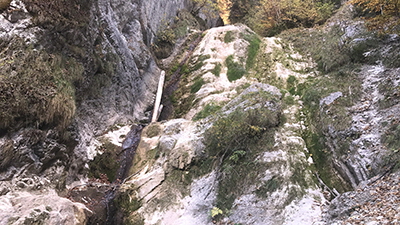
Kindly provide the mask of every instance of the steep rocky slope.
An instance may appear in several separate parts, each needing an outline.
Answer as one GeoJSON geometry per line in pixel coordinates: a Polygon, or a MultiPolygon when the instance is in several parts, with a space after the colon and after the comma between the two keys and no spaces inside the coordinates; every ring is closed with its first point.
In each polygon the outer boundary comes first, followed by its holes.
{"type": "Polygon", "coordinates": [[[398,104],[397,98],[399,73],[396,62],[391,59],[398,48],[398,35],[379,37],[365,29],[362,20],[353,20],[354,10],[348,4],[322,28],[290,31],[279,38],[259,38],[243,25],[227,26],[208,30],[184,69],[180,85],[174,96],[176,115],[185,119],[163,121],[145,128],[132,171],[132,176],[122,188],[136,206],[133,212],[126,210],[131,220],[143,224],[213,224],[298,224],[397,223],[399,219],[397,185],[399,160],[397,136],[398,104]],[[310,57],[305,57],[296,52],[294,47],[310,57]],[[387,211],[379,212],[384,207],[387,211]]]}
{"type": "Polygon", "coordinates": [[[284,66],[280,56],[290,56],[298,60],[284,60],[298,70],[314,67],[313,63],[299,55],[290,48],[285,49],[276,38],[261,39],[244,25],[238,25],[209,29],[199,44],[187,66],[194,69],[181,81],[176,106],[181,107],[180,111],[185,111],[184,118],[154,123],[144,129],[131,172],[132,176],[121,188],[131,201],[127,204],[139,204],[135,211],[129,213],[131,219],[139,223],[148,224],[211,224],[216,221],[222,224],[311,224],[321,220],[325,197],[318,185],[318,180],[313,178],[312,161],[302,136],[305,122],[298,119],[301,112],[302,104],[298,97],[286,92],[286,80],[290,77],[295,78],[302,82],[309,76],[313,77],[315,70],[303,75],[284,66]],[[246,64],[255,55],[263,56],[266,61],[254,62],[253,66],[265,65],[276,77],[269,79],[282,89],[266,84],[260,83],[255,71],[249,66],[250,73],[245,76],[246,64]],[[190,98],[191,103],[185,110],[183,102],[190,98]],[[243,74],[232,79],[232,70],[243,74]],[[203,80],[198,88],[194,88],[199,80],[203,80]],[[230,62],[236,65],[233,69],[229,66],[230,62]],[[251,48],[257,48],[256,52],[251,53],[251,48]],[[220,68],[219,72],[215,73],[215,68],[220,68]],[[235,61],[229,62],[231,57],[235,61]]]}

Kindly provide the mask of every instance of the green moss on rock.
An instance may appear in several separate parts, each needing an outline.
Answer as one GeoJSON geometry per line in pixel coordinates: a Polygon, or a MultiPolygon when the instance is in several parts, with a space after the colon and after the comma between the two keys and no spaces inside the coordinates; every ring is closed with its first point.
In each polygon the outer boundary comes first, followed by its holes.
{"type": "Polygon", "coordinates": [[[160,135],[161,131],[161,128],[159,124],[155,123],[152,124],[151,124],[147,127],[146,128],[146,132],[145,130],[147,137],[151,138],[159,135],[160,135]]]}
{"type": "Polygon", "coordinates": [[[0,76],[0,85],[3,89],[0,93],[0,106],[3,110],[0,113],[0,129],[5,129],[9,128],[33,125],[46,125],[57,126],[60,128],[65,128],[73,117],[75,113],[75,88],[74,83],[82,79],[83,70],[83,66],[74,59],[63,55],[34,49],[30,46],[24,44],[23,40],[16,39],[7,46],[3,46],[3,50],[0,57],[4,59],[0,76]]]}
{"type": "Polygon", "coordinates": [[[100,149],[103,153],[96,156],[93,160],[89,162],[89,177],[95,178],[98,179],[105,179],[104,175],[105,175],[109,182],[113,182],[115,179],[118,168],[119,168],[117,150],[118,152],[119,147],[107,141],[100,148],[100,149]]]}
{"type": "Polygon", "coordinates": [[[228,56],[225,62],[226,65],[228,69],[227,74],[228,80],[231,82],[237,80],[241,78],[246,74],[246,70],[240,63],[235,61],[233,55],[229,55],[231,56],[228,56]]]}

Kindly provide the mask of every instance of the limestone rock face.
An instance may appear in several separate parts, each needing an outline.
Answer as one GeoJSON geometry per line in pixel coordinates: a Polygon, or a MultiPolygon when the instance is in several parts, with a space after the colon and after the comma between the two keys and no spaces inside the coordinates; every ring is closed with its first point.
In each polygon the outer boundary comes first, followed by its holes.
{"type": "MultiPolygon", "coordinates": [[[[313,62],[297,53],[278,38],[264,38],[260,48],[258,68],[233,81],[228,78],[227,57],[233,57],[238,68],[245,67],[250,40],[242,38],[253,34],[242,25],[210,29],[196,48],[188,66],[201,65],[197,70],[191,72],[181,85],[180,94],[183,99],[189,99],[192,103],[183,116],[186,119],[177,119],[152,124],[145,129],[131,177],[123,187],[136,191],[135,197],[140,200],[140,206],[133,213],[132,221],[139,221],[145,224],[290,224],[335,224],[373,221],[398,222],[397,204],[380,205],[377,201],[394,202],[398,198],[395,183],[399,173],[375,176],[386,172],[398,165],[398,151],[391,149],[398,143],[391,138],[396,137],[398,101],[395,97],[398,93],[398,69],[386,67],[381,64],[361,66],[357,73],[361,83],[361,98],[352,106],[345,108],[349,126],[337,131],[333,125],[325,122],[337,120],[334,109],[338,102],[349,97],[352,90],[334,90],[320,97],[315,103],[318,118],[323,120],[317,128],[307,124],[308,115],[298,93],[290,89],[290,80],[296,80],[297,89],[319,75],[313,62]],[[226,149],[221,159],[217,154],[210,157],[210,144],[207,133],[237,110],[249,113],[261,109],[268,114],[256,114],[268,118],[274,128],[270,134],[273,138],[272,144],[266,136],[261,138],[263,145],[258,146],[254,159],[247,163],[253,165],[249,171],[244,170],[247,164],[243,163],[236,167],[234,162],[238,163],[248,157],[249,152],[243,152],[241,145],[231,156],[226,149]],[[343,187],[349,184],[356,190],[341,194],[335,189],[325,184],[320,175],[321,171],[313,169],[319,156],[311,154],[305,140],[308,131],[318,129],[325,135],[324,143],[330,155],[336,175],[341,177],[343,187]],[[345,139],[350,141],[344,153],[341,144],[345,139]],[[382,208],[388,212],[381,216],[375,214],[382,208]],[[201,78],[202,83],[198,89],[192,89],[201,78]],[[227,34],[234,36],[229,42],[224,40],[227,34]],[[218,64],[222,65],[217,74],[214,70],[218,64]],[[206,172],[198,173],[205,169],[201,166],[211,169],[206,172]],[[218,106],[215,111],[206,111],[218,106]],[[226,204],[230,206],[229,210],[225,209],[226,204]],[[234,178],[237,173],[240,179],[234,178]],[[333,120],[325,120],[327,116],[333,120]]],[[[357,39],[363,34],[362,24],[344,24],[345,33],[343,39],[357,39]]],[[[376,48],[367,54],[385,54],[376,48]]],[[[230,126],[236,126],[238,121],[230,121],[230,126]]],[[[224,132],[229,133],[231,129],[226,125],[224,132]]],[[[257,130],[262,127],[258,124],[251,129],[257,130]]],[[[393,36],[389,41],[397,39],[393,36]]],[[[219,144],[224,144],[223,138],[219,144]]]]}
{"type": "MultiPolygon", "coordinates": [[[[77,125],[79,129],[79,145],[74,149],[77,161],[90,159],[95,153],[95,148],[99,143],[93,137],[112,125],[118,123],[126,123],[138,120],[147,120],[145,113],[153,103],[158,80],[161,71],[158,67],[149,49],[154,44],[159,31],[166,28],[166,24],[173,24],[180,10],[184,10],[188,5],[188,0],[166,1],[159,1],[155,0],[147,1],[133,1],[103,0],[92,3],[93,25],[90,30],[95,38],[102,40],[102,51],[117,56],[117,60],[112,62],[116,68],[115,75],[112,79],[111,85],[103,89],[101,94],[94,99],[90,99],[82,102],[81,107],[78,111],[77,125]],[[98,32],[99,25],[103,28],[103,32],[98,32]]],[[[208,25],[213,26],[218,25],[216,21],[208,25]]],[[[81,168],[83,161],[75,168],[81,168]]]]}
{"type": "Polygon", "coordinates": [[[59,197],[54,191],[38,193],[27,192],[16,192],[1,196],[0,197],[0,224],[13,224],[17,225],[24,224],[57,224],[80,225],[86,224],[86,214],[88,213],[88,209],[82,204],[73,202],[67,199],[59,197]]]}
{"type": "MultiPolygon", "coordinates": [[[[349,19],[344,23],[334,17],[328,27],[339,26],[343,33],[340,39],[341,45],[348,45],[350,49],[354,49],[368,42],[375,42],[375,46],[362,52],[361,56],[364,63],[358,68],[356,85],[360,86],[359,94],[352,93],[352,88],[357,89],[349,85],[347,94],[340,92],[333,92],[321,98],[319,110],[320,118],[324,120],[328,118],[335,120],[336,114],[329,111],[336,108],[334,104],[341,99],[357,98],[353,105],[346,107],[345,112],[349,121],[346,127],[340,129],[329,123],[322,123],[322,129],[326,139],[326,143],[333,157],[334,166],[344,179],[355,189],[376,175],[384,173],[399,162],[397,151],[393,152],[393,147],[396,142],[387,140],[396,136],[394,132],[398,119],[399,106],[397,98],[393,98],[398,88],[399,70],[399,64],[394,62],[394,51],[399,48],[399,35],[389,35],[381,40],[368,32],[363,21],[349,19]]],[[[353,14],[354,10],[351,5],[342,8],[341,13],[353,14]]]]}
{"type": "MultiPolygon", "coordinates": [[[[338,71],[341,86],[313,88],[319,79],[334,79],[335,74],[322,75],[318,72],[316,63],[295,51],[291,44],[280,38],[262,38],[242,24],[212,28],[197,36],[181,37],[174,49],[175,40],[169,40],[174,53],[161,64],[166,67],[186,57],[187,61],[176,64],[182,73],[178,89],[172,97],[178,118],[152,123],[143,129],[134,160],[125,164],[131,165],[128,176],[112,181],[103,174],[97,179],[88,179],[88,161],[107,150],[106,145],[111,146],[115,158],[135,144],[129,132],[132,122],[148,122],[160,71],[153,54],[157,46],[158,38],[186,16],[196,18],[180,27],[182,33],[191,32],[190,22],[196,27],[210,28],[219,25],[218,17],[208,19],[206,11],[200,11],[198,15],[189,15],[193,2],[188,0],[113,0],[79,1],[83,4],[51,4],[47,1],[14,0],[0,2],[0,54],[6,53],[14,39],[37,51],[59,54],[72,58],[85,69],[79,79],[68,85],[59,80],[54,81],[54,86],[61,85],[66,93],[74,88],[70,97],[76,104],[76,113],[70,126],[56,129],[57,124],[49,124],[39,121],[0,131],[0,224],[80,224],[105,222],[113,212],[116,221],[126,224],[250,224],[299,224],[384,223],[399,222],[398,189],[399,172],[390,174],[399,164],[399,71],[398,55],[399,35],[389,35],[368,51],[357,52],[376,38],[367,34],[362,21],[341,21],[340,17],[331,19],[326,26],[338,27],[341,36],[334,40],[334,45],[358,53],[360,67],[349,72],[338,71]],[[338,184],[354,191],[341,194],[330,184],[325,184],[332,174],[340,178],[338,184]],[[316,168],[317,163],[325,163],[333,173],[327,175],[316,168]],[[314,115],[305,103],[308,97],[314,105],[314,115]],[[354,75],[354,80],[346,84],[344,75],[354,75]],[[80,13],[79,18],[71,18],[72,9],[80,13]],[[96,207],[89,209],[74,200],[84,203],[89,207],[96,201],[96,207]],[[53,11],[47,14],[40,7],[50,7],[53,11]],[[312,147],[318,148],[316,154],[309,152],[312,147]],[[376,211],[385,211],[384,216],[376,215],[376,211]],[[96,212],[98,221],[90,220],[96,212]],[[339,112],[337,104],[344,101],[339,112]],[[358,85],[357,97],[353,93],[358,85]],[[338,126],[346,123],[347,127],[338,126]]],[[[8,77],[19,77],[18,71],[12,71],[8,77]]],[[[16,118],[16,124],[25,124],[24,118],[16,118]]],[[[0,59],[0,65],[14,61],[0,59]]]]}
{"type": "MultiPolygon", "coordinates": [[[[139,199],[140,207],[128,219],[146,224],[212,224],[217,217],[212,216],[213,210],[222,210],[218,223],[225,224],[235,223],[242,224],[309,224],[322,220],[322,207],[326,202],[325,197],[312,178],[312,172],[306,169],[311,164],[304,141],[301,136],[302,123],[296,119],[301,107],[299,102],[291,106],[285,106],[282,101],[282,92],[275,86],[258,82],[249,75],[231,82],[227,77],[228,70],[223,62],[231,55],[240,62],[246,61],[249,42],[242,38],[247,35],[255,35],[246,26],[238,25],[210,29],[194,51],[193,62],[200,56],[209,54],[202,63],[202,67],[192,73],[182,88],[193,86],[192,79],[200,75],[205,82],[196,93],[191,93],[194,97],[193,104],[183,119],[175,119],[151,124],[144,129],[129,180],[124,185],[124,190],[129,189],[137,193],[132,199],[139,199]],[[230,153],[226,150],[221,159],[219,154],[211,156],[209,131],[217,124],[239,113],[244,117],[251,117],[247,122],[260,121],[250,125],[251,133],[270,129],[265,137],[255,138],[255,149],[230,153]],[[221,105],[220,110],[192,121],[210,104],[221,105]],[[223,201],[228,201],[226,195],[232,196],[229,212],[225,214],[223,201]],[[209,71],[218,63],[222,64],[220,74],[216,75],[209,71]],[[225,43],[223,38],[228,32],[236,37],[231,42],[225,43]],[[234,154],[249,154],[250,160],[234,154]],[[240,179],[235,183],[229,183],[231,179],[240,179]]],[[[269,51],[280,45],[273,42],[270,46],[270,40],[264,39],[260,51],[269,51]]],[[[229,126],[234,127],[238,125],[235,121],[230,121],[222,132],[231,133],[229,126]]],[[[291,71],[290,75],[304,76],[291,71]]],[[[213,135],[222,136],[217,130],[213,135]]],[[[238,150],[244,148],[238,143],[238,150]]],[[[233,143],[239,140],[227,140],[233,143]]],[[[289,74],[282,73],[287,78],[289,74]]],[[[182,95],[187,98],[188,93],[182,95]]],[[[234,117],[238,121],[242,118],[234,117]]],[[[226,143],[222,141],[217,145],[226,143]]]]}

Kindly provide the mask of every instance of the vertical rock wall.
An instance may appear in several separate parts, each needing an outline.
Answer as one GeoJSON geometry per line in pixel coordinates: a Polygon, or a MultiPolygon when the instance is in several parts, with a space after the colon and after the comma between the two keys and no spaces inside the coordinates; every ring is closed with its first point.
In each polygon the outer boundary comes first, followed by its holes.
{"type": "MultiPolygon", "coordinates": [[[[58,223],[56,219],[51,219],[53,214],[67,214],[73,218],[74,208],[78,207],[82,215],[85,210],[83,205],[66,205],[66,209],[53,208],[51,202],[69,202],[69,200],[59,197],[54,191],[65,192],[65,186],[74,186],[73,182],[84,178],[87,161],[95,155],[99,142],[95,138],[116,123],[127,123],[146,119],[145,111],[151,108],[160,70],[150,50],[150,46],[156,39],[157,32],[163,29],[168,22],[173,22],[178,12],[188,6],[188,0],[133,0],[129,1],[113,0],[85,1],[47,1],[13,0],[10,7],[2,8],[0,19],[0,46],[2,51],[8,48],[7,44],[17,40],[24,42],[35,51],[42,51],[50,55],[60,55],[66,58],[75,60],[84,70],[81,78],[69,86],[73,88],[76,106],[76,112],[72,125],[64,130],[54,130],[54,124],[43,124],[35,121],[16,126],[5,133],[1,129],[0,144],[0,211],[1,223],[10,224],[31,221],[43,224],[51,224],[58,223]],[[27,211],[18,211],[14,203],[15,196],[22,196],[27,191],[35,201],[24,202],[27,211]],[[19,217],[15,221],[10,219],[19,217]]],[[[73,224],[85,223],[85,218],[78,218],[73,224]]],[[[17,50],[22,54],[27,50],[22,48],[17,50]]],[[[30,62],[25,62],[28,67],[30,62]]]]}
{"type": "Polygon", "coordinates": [[[112,62],[115,67],[115,74],[111,79],[111,85],[101,91],[101,96],[83,101],[78,114],[77,125],[80,131],[79,144],[75,149],[75,159],[83,159],[91,158],[98,143],[93,137],[102,133],[108,127],[114,124],[148,119],[144,113],[151,108],[153,102],[160,71],[150,50],[150,46],[156,41],[157,32],[163,29],[169,24],[173,23],[178,11],[187,8],[190,1],[184,0],[166,1],[133,1],[101,0],[93,4],[91,12],[93,16],[90,30],[98,40],[102,40],[101,47],[104,53],[116,56],[112,62]]]}

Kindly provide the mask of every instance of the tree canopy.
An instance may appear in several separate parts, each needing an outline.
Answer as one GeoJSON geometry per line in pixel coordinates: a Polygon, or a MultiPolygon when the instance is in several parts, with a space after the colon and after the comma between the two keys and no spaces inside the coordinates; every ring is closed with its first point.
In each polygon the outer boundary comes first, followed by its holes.
{"type": "Polygon", "coordinates": [[[359,7],[363,12],[368,22],[367,24],[370,29],[377,30],[382,33],[399,33],[400,29],[400,0],[351,0],[350,3],[355,5],[359,7]]]}
{"type": "Polygon", "coordinates": [[[256,0],[258,1],[250,0],[232,0],[232,5],[230,19],[233,23],[239,22],[243,22],[245,23],[258,33],[265,36],[273,35],[283,30],[296,27],[310,27],[322,23],[332,15],[336,2],[328,0],[256,0]]]}

